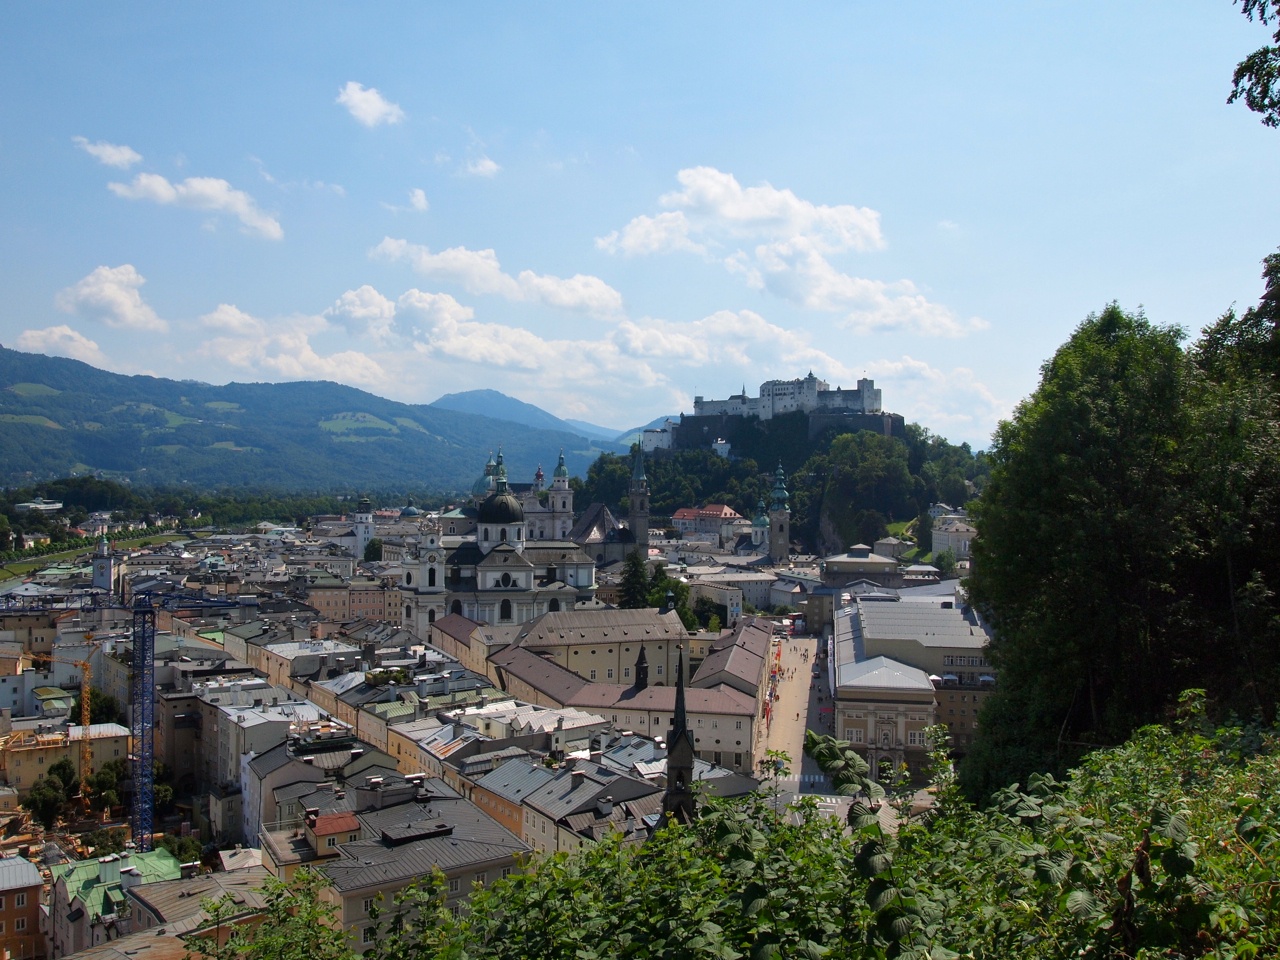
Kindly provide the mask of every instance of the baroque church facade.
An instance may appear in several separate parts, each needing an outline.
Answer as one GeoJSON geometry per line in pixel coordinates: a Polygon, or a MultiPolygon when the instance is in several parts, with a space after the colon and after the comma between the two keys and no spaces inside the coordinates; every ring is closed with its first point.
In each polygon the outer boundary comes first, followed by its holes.
{"type": "MultiPolygon", "coordinates": [[[[439,527],[425,531],[414,556],[404,558],[401,589],[405,625],[425,636],[431,623],[451,613],[494,625],[523,623],[549,612],[568,610],[594,599],[596,561],[568,537],[573,527],[573,493],[562,453],[548,488],[540,467],[531,485],[510,484],[501,452],[489,460],[484,475],[473,488],[474,505],[452,512],[467,519],[468,536],[445,536],[439,527]]],[[[458,529],[454,519],[448,520],[449,529],[458,529]]]]}

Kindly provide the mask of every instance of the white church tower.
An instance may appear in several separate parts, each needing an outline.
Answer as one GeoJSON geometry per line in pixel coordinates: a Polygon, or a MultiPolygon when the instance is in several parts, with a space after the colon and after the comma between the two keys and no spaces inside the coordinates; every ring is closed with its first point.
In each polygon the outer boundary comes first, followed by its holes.
{"type": "Polygon", "coordinates": [[[371,501],[367,497],[363,497],[359,502],[353,516],[353,532],[355,539],[355,555],[358,560],[362,559],[369,543],[375,536],[375,531],[371,501]]]}

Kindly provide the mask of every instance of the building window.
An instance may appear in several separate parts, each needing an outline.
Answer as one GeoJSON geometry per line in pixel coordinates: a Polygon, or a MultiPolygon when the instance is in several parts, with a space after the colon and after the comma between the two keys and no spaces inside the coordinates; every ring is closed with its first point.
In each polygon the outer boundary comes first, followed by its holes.
{"type": "Polygon", "coordinates": [[[739,720],[735,720],[735,730],[743,730],[743,721],[739,720]]]}
{"type": "Polygon", "coordinates": [[[355,833],[351,833],[348,837],[348,842],[353,842],[358,839],[358,835],[355,833]]]}
{"type": "Polygon", "coordinates": [[[852,735],[852,743],[864,743],[864,730],[860,728],[856,728],[851,731],[852,735]]]}
{"type": "Polygon", "coordinates": [[[908,731],[908,746],[921,746],[925,745],[925,738],[923,732],[917,731],[908,731]]]}
{"type": "Polygon", "coordinates": [[[503,867],[501,873],[503,879],[508,878],[511,872],[511,867],[503,867]]]}
{"type": "Polygon", "coordinates": [[[501,601],[500,612],[500,620],[510,620],[512,616],[512,611],[511,602],[508,598],[501,601]]]}
{"type": "Polygon", "coordinates": [[[606,678],[610,680],[614,679],[614,672],[613,668],[608,668],[606,671],[606,678]]]}
{"type": "Polygon", "coordinates": [[[19,917],[15,921],[15,932],[22,932],[26,930],[27,924],[26,918],[19,917]]]}
{"type": "Polygon", "coordinates": [[[703,719],[701,718],[697,718],[696,722],[696,726],[698,727],[702,727],[703,725],[703,719]]]}
{"type": "Polygon", "coordinates": [[[460,881],[456,878],[450,878],[448,881],[448,892],[452,894],[458,893],[460,889],[460,881]]]}
{"type": "MultiPolygon", "coordinates": [[[[25,893],[19,893],[15,895],[15,908],[24,908],[27,904],[27,894],[25,893]]],[[[4,907],[0,901],[0,908],[4,907]]],[[[4,898],[0,898],[1,901],[4,898]]]]}
{"type": "Polygon", "coordinates": [[[734,754],[734,766],[740,768],[742,765],[742,755],[739,751],[734,754]]]}
{"type": "Polygon", "coordinates": [[[331,836],[326,839],[326,847],[331,848],[336,848],[337,842],[337,837],[331,836]]]}
{"type": "Polygon", "coordinates": [[[591,669],[589,673],[589,679],[594,682],[597,678],[597,672],[595,669],[591,669]]]}
{"type": "Polygon", "coordinates": [[[365,915],[368,915],[372,911],[374,903],[374,898],[365,898],[362,903],[362,910],[365,915]]]}
{"type": "Polygon", "coordinates": [[[475,877],[474,883],[479,886],[485,885],[487,877],[487,873],[482,871],[477,873],[475,877]]]}
{"type": "Polygon", "coordinates": [[[376,934],[376,927],[372,926],[366,926],[362,932],[362,944],[371,944],[375,942],[376,934]]]}
{"type": "Polygon", "coordinates": [[[659,663],[656,667],[656,676],[663,676],[663,665],[659,663]]]}

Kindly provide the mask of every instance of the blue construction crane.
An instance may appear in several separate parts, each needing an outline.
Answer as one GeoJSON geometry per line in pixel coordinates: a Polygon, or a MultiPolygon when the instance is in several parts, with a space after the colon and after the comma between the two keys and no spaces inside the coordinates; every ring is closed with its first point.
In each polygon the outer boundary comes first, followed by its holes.
{"type": "MultiPolygon", "coordinates": [[[[155,657],[156,611],[150,592],[137,594],[133,603],[131,711],[131,728],[133,748],[131,760],[134,789],[131,816],[131,829],[136,850],[143,852],[153,849],[154,817],[154,761],[155,697],[154,667],[155,657]]],[[[237,607],[237,602],[233,601],[173,594],[157,596],[163,608],[170,610],[224,609],[237,607]]]]}
{"type": "Polygon", "coordinates": [[[156,612],[148,595],[143,594],[135,599],[133,610],[133,627],[132,636],[133,658],[131,699],[132,703],[132,771],[134,787],[131,826],[135,849],[139,852],[151,851],[154,828],[154,717],[155,691],[154,676],[156,612]]]}

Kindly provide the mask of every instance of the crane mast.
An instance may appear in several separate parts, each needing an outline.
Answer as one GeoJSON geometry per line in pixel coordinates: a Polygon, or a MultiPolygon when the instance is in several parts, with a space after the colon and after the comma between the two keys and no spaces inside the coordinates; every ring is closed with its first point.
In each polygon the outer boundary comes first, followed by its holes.
{"type": "Polygon", "coordinates": [[[79,746],[79,765],[81,801],[86,813],[89,808],[89,794],[88,781],[92,771],[92,746],[89,729],[91,716],[90,699],[91,675],[92,671],[91,664],[87,661],[83,661],[41,653],[32,655],[32,659],[52,663],[60,663],[77,667],[81,670],[80,713],[82,734],[79,746]]]}
{"type": "Polygon", "coordinates": [[[147,595],[136,598],[133,608],[131,716],[133,752],[131,757],[134,788],[131,822],[133,840],[138,852],[151,851],[154,826],[154,676],[156,612],[147,595]]]}

